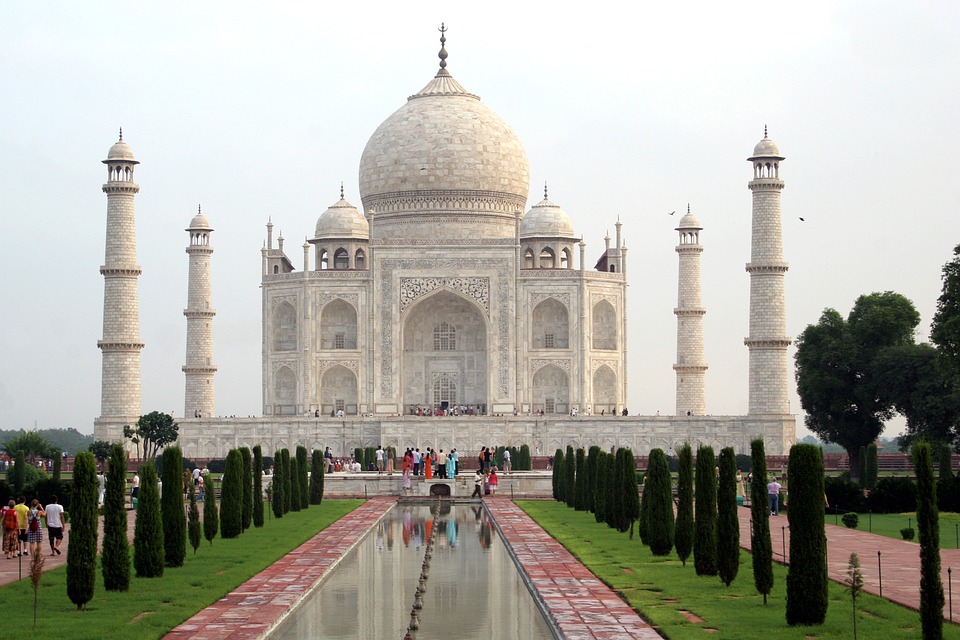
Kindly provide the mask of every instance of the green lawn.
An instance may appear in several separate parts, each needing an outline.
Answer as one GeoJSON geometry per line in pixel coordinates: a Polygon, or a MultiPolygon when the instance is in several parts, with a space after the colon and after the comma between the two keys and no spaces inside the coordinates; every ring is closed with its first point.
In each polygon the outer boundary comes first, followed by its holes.
{"type": "Polygon", "coordinates": [[[105,592],[99,571],[94,597],[80,613],[67,596],[65,566],[43,574],[39,595],[38,620],[35,630],[31,628],[34,596],[29,577],[0,589],[0,602],[4,611],[16,614],[18,633],[64,640],[106,636],[130,639],[160,638],[171,629],[211,604],[344,515],[362,504],[362,500],[324,500],[321,506],[267,520],[263,529],[251,528],[235,539],[216,538],[212,545],[204,539],[195,556],[189,542],[184,567],[165,570],[163,578],[137,579],[131,567],[131,588],[127,593],[105,592]]]}
{"type": "MultiPolygon", "coordinates": [[[[899,514],[875,514],[861,513],[857,530],[881,535],[902,540],[900,529],[910,526],[916,531],[917,527],[916,513],[911,512],[899,514]]],[[[939,515],[941,548],[948,549],[960,548],[957,544],[957,536],[960,531],[960,513],[942,512],[939,515]]],[[[826,523],[843,525],[842,518],[843,514],[836,515],[829,511],[826,515],[826,523]]],[[[918,536],[912,541],[918,545],[918,536]]]]}
{"type": "MultiPolygon", "coordinates": [[[[789,627],[785,621],[785,594],[786,568],[774,564],[774,587],[766,606],[754,589],[750,554],[742,551],[739,575],[730,587],[725,587],[717,577],[697,577],[691,557],[684,568],[675,555],[656,559],[640,542],[594,521],[593,514],[575,511],[554,501],[517,501],[522,508],[643,616],[671,640],[702,639],[721,640],[813,640],[852,639],[852,609],[850,599],[843,586],[831,582],[828,615],[824,625],[815,627],[789,627]],[[683,612],[688,612],[703,621],[692,621],[683,612]]],[[[920,637],[919,618],[917,613],[874,596],[865,595],[858,606],[858,637],[912,640],[920,637]]],[[[960,627],[944,624],[944,638],[960,640],[960,627]]]]}

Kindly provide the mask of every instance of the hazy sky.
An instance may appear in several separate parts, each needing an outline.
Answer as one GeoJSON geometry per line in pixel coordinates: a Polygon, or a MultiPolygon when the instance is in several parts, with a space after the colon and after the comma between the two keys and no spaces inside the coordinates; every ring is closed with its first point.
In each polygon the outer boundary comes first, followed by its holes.
{"type": "MultiPolygon", "coordinates": [[[[750,258],[750,155],[766,124],[786,159],[782,165],[788,332],[794,338],[828,306],[846,314],[859,294],[892,289],[912,299],[923,317],[917,339],[926,340],[940,287],[940,271],[960,237],[960,183],[956,176],[960,105],[960,4],[954,2],[652,3],[582,2],[574,14],[555,2],[485,2],[249,3],[7,3],[0,11],[0,210],[5,234],[0,374],[0,428],[73,427],[88,433],[100,411],[102,311],[106,168],[101,164],[120,127],[139,161],[136,198],[142,352],[142,410],[183,411],[188,224],[200,204],[212,224],[217,414],[261,414],[260,253],[269,216],[286,239],[287,253],[300,270],[303,241],[344,183],[347,200],[360,207],[357,178],[360,153],[375,128],[436,73],[440,21],[447,25],[448,70],[511,125],[527,147],[532,180],[528,207],[540,200],[544,181],[584,238],[591,267],[619,215],[628,248],[629,409],[634,413],[672,413],[675,405],[677,221],[688,203],[705,228],[701,236],[709,414],[742,414],[747,408],[748,262],[750,258]]],[[[792,389],[792,410],[801,413],[792,389]]]]}

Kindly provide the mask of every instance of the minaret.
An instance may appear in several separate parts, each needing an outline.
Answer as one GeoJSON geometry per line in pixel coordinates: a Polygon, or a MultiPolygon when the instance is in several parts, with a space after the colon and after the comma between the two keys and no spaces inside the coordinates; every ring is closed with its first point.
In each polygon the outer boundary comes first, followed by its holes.
{"type": "Polygon", "coordinates": [[[102,339],[97,342],[102,354],[101,416],[95,423],[95,438],[111,441],[122,441],[122,427],[127,424],[134,426],[141,413],[141,380],[140,351],[144,345],[139,336],[138,284],[141,268],[136,263],[136,242],[134,197],[140,189],[134,181],[134,170],[137,163],[131,149],[123,140],[121,129],[119,141],[112,146],[104,163],[108,169],[108,180],[101,188],[107,196],[107,216],[104,264],[99,269],[104,278],[103,326],[102,339]]]}
{"type": "Polygon", "coordinates": [[[216,312],[211,305],[211,256],[213,252],[210,240],[213,229],[198,207],[198,212],[187,229],[190,239],[186,252],[189,256],[188,303],[183,313],[187,319],[186,350],[186,363],[182,368],[185,374],[185,417],[212,417],[214,413],[214,374],[217,370],[213,362],[212,322],[216,312]]]}
{"type": "Polygon", "coordinates": [[[702,227],[696,217],[692,215],[688,204],[687,213],[682,217],[676,230],[679,234],[679,244],[675,247],[679,257],[678,292],[678,305],[674,312],[677,317],[677,362],[673,367],[677,374],[676,387],[676,415],[706,415],[705,388],[705,373],[708,367],[704,360],[703,320],[706,310],[702,307],[701,290],[701,254],[703,250],[699,237],[702,227]]]}
{"type": "Polygon", "coordinates": [[[750,276],[750,304],[749,335],[745,340],[749,353],[749,414],[789,414],[787,350],[792,341],[786,334],[784,278],[789,265],[782,259],[781,192],[785,183],[779,178],[779,164],[783,159],[776,144],[768,138],[765,126],[764,137],[755,147],[753,156],[747,159],[753,164],[753,178],[748,185],[753,194],[751,260],[745,267],[750,276]]]}

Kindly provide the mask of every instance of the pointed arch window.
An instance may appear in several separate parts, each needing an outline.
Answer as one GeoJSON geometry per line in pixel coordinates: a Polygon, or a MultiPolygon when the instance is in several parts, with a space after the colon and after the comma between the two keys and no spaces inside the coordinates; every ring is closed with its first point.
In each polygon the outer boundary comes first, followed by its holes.
{"type": "Polygon", "coordinates": [[[452,325],[446,322],[442,322],[434,328],[433,337],[433,351],[455,351],[457,347],[456,344],[456,328],[452,325]]]}

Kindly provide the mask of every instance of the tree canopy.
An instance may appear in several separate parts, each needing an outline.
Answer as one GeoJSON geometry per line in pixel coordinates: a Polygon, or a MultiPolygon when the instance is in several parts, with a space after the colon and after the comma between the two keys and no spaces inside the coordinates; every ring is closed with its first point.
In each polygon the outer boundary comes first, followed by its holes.
{"type": "Polygon", "coordinates": [[[168,444],[175,442],[178,436],[179,425],[175,422],[172,415],[156,411],[140,416],[135,429],[125,425],[123,431],[125,437],[137,446],[138,456],[142,448],[143,456],[147,459],[153,459],[161,448],[168,444]]]}
{"type": "Polygon", "coordinates": [[[913,345],[913,333],[921,318],[911,301],[899,294],[890,291],[859,296],[846,320],[833,308],[825,309],[817,325],[809,325],[796,340],[796,380],[807,427],[822,439],[842,445],[848,453],[852,469],[859,469],[859,448],[874,441],[882,431],[884,424],[894,414],[894,399],[883,386],[883,376],[879,374],[879,358],[889,348],[913,345]]]}
{"type": "Polygon", "coordinates": [[[960,381],[960,244],[954,250],[954,258],[944,265],[942,272],[942,292],[938,300],[936,310],[931,327],[931,341],[938,347],[940,364],[945,374],[956,381],[960,381]]]}
{"type": "Polygon", "coordinates": [[[12,457],[16,456],[17,452],[22,450],[27,457],[49,457],[52,452],[52,448],[49,442],[41,435],[35,431],[21,431],[20,433],[9,438],[2,445],[3,451],[12,457]]]}

